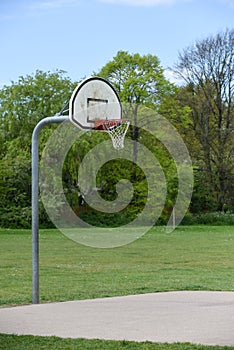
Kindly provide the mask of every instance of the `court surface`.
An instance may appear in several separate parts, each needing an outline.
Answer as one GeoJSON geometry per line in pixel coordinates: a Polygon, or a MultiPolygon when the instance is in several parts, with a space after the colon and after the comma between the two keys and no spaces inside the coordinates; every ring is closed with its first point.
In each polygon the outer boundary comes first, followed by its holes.
{"type": "Polygon", "coordinates": [[[234,346],[234,292],[183,291],[179,292],[156,293],[118,297],[55,303],[12,307],[8,308],[0,308],[0,333],[17,334],[21,335],[25,334],[49,336],[53,335],[64,338],[89,338],[117,340],[124,340],[163,342],[187,342],[211,345],[225,345],[234,346]]]}

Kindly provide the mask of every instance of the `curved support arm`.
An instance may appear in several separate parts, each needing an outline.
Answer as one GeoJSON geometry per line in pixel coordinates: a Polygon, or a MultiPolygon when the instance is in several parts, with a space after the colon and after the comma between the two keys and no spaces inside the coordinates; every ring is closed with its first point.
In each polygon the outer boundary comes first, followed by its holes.
{"type": "Polygon", "coordinates": [[[64,122],[69,121],[69,116],[51,116],[43,119],[38,123],[34,129],[32,136],[32,304],[39,304],[39,220],[38,207],[39,185],[39,146],[38,148],[40,131],[45,125],[53,123],[60,123],[64,122]]]}

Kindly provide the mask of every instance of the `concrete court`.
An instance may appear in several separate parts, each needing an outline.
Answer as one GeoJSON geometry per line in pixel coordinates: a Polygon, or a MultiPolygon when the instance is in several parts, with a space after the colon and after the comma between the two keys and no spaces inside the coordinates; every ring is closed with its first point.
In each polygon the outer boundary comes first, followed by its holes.
{"type": "Polygon", "coordinates": [[[20,306],[0,309],[0,333],[40,335],[47,336],[53,335],[64,338],[96,338],[101,339],[124,340],[163,342],[186,342],[210,345],[225,345],[234,346],[234,292],[215,292],[201,291],[194,292],[184,291],[178,292],[156,293],[128,296],[45,304],[20,306]]]}

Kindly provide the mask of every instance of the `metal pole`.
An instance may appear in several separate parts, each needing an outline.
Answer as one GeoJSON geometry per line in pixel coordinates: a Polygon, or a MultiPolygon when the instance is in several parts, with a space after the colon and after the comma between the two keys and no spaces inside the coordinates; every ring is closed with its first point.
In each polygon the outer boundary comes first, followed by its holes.
{"type": "Polygon", "coordinates": [[[53,123],[61,123],[69,120],[68,116],[55,116],[49,117],[43,119],[38,123],[34,129],[32,136],[32,304],[39,304],[39,220],[38,207],[39,185],[39,147],[38,149],[39,141],[39,135],[41,130],[45,125],[53,123]]]}

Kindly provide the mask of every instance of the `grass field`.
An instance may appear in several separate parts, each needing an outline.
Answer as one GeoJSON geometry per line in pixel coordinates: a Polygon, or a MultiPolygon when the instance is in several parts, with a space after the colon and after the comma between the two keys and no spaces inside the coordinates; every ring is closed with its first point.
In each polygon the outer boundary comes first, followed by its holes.
{"type": "MultiPolygon", "coordinates": [[[[184,290],[219,290],[234,291],[234,226],[223,226],[213,227],[207,226],[193,227],[181,227],[171,234],[167,234],[158,228],[153,228],[143,237],[131,244],[119,248],[109,249],[96,249],[80,245],[68,239],[56,230],[42,230],[40,234],[40,292],[41,302],[59,301],[114,296],[163,291],[184,290]]],[[[0,232],[0,305],[31,303],[31,235],[30,230],[2,230],[0,232]]]]}
{"type": "MultiPolygon", "coordinates": [[[[133,294],[179,290],[219,290],[234,291],[234,226],[192,226],[188,227],[180,226],[173,234],[166,234],[159,228],[153,228],[143,237],[131,244],[119,248],[109,249],[97,249],[83,246],[69,240],[56,230],[40,230],[40,292],[41,302],[70,300],[133,294]]],[[[2,307],[9,305],[31,303],[31,234],[29,230],[10,230],[0,229],[0,303],[2,307]]],[[[0,335],[0,349],[8,350],[53,349],[153,349],[159,350],[232,349],[227,347],[208,347],[189,344],[164,344],[100,341],[96,340],[68,339],[22,336],[0,335]]]]}
{"type": "Polygon", "coordinates": [[[144,342],[140,343],[127,341],[106,341],[98,340],[76,339],[63,339],[55,337],[42,337],[24,336],[2,335],[0,333],[0,350],[233,350],[233,347],[212,346],[196,345],[188,343],[173,343],[175,344],[160,343],[144,342]]]}

